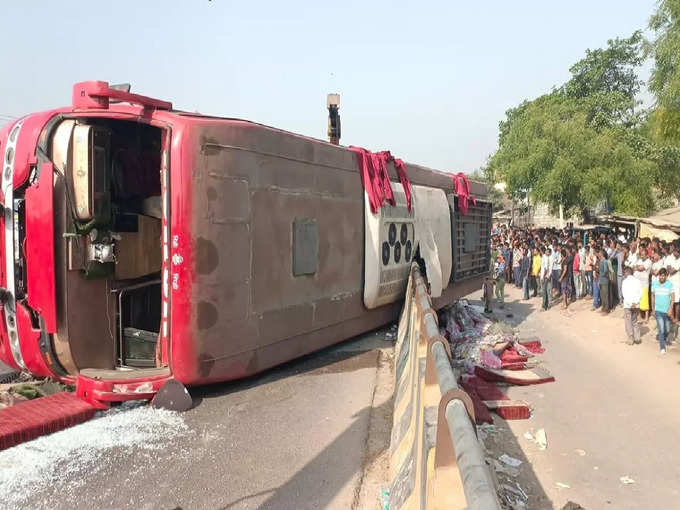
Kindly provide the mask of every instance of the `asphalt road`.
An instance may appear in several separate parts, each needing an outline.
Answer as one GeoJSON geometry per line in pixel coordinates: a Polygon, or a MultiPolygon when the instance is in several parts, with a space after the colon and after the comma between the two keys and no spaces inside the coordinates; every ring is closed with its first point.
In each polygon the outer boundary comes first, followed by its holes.
{"type": "MultiPolygon", "coordinates": [[[[306,357],[245,381],[192,389],[196,407],[182,415],[188,428],[181,436],[162,442],[162,448],[150,454],[134,448],[113,448],[98,455],[91,468],[78,468],[78,458],[45,488],[34,493],[21,505],[28,508],[73,509],[109,508],[114,509],[276,509],[365,508],[361,489],[369,444],[387,445],[391,421],[381,427],[382,440],[369,439],[369,426],[376,413],[391,417],[391,400],[375,401],[381,354],[393,351],[393,339],[386,339],[387,328],[306,357]]],[[[369,494],[367,498],[376,503],[378,494],[369,494]]],[[[379,487],[379,481],[372,480],[373,487],[379,487]]]]}
{"type": "Polygon", "coordinates": [[[606,318],[591,311],[592,301],[579,301],[565,313],[557,306],[546,313],[538,312],[539,300],[519,301],[520,291],[507,285],[509,305],[505,309],[514,316],[506,319],[505,313],[496,313],[505,320],[514,322],[526,336],[539,336],[546,348],[544,364],[556,378],[555,382],[542,385],[508,388],[509,397],[528,401],[533,407],[532,419],[520,421],[495,420],[499,432],[489,445],[496,455],[506,453],[523,461],[519,482],[530,496],[528,509],[561,509],[569,500],[588,510],[607,509],[628,510],[679,508],[680,484],[680,444],[677,440],[680,426],[680,401],[677,390],[680,383],[680,348],[672,347],[664,357],[659,354],[652,320],[643,330],[643,344],[638,346],[626,346],[622,313],[619,309],[606,318]],[[525,432],[535,433],[540,427],[546,431],[548,443],[547,450],[539,450],[536,444],[524,437],[525,432]]]}

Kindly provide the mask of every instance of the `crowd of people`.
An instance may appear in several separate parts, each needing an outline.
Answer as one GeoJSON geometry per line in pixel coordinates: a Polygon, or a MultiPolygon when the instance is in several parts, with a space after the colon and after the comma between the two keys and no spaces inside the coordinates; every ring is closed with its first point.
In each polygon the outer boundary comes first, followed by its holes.
{"type": "Polygon", "coordinates": [[[575,300],[592,299],[592,309],[604,315],[609,314],[617,306],[623,307],[625,327],[629,345],[640,344],[640,322],[649,323],[651,316],[655,318],[660,352],[664,353],[675,337],[680,317],[680,241],[667,242],[654,238],[641,238],[612,233],[579,231],[571,229],[516,228],[502,225],[493,227],[491,250],[493,276],[485,288],[487,308],[494,294],[500,308],[504,306],[504,286],[511,283],[523,290],[523,299],[542,298],[541,309],[545,311],[559,302],[565,310],[575,300]]]}

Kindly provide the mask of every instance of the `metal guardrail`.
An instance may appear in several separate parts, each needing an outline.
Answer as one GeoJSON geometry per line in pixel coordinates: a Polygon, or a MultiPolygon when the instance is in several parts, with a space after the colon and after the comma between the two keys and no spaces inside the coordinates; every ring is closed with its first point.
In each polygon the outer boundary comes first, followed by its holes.
{"type": "Polygon", "coordinates": [[[447,340],[439,334],[437,319],[424,279],[417,265],[413,264],[399,325],[395,369],[396,386],[394,420],[392,433],[390,471],[391,476],[390,509],[445,509],[497,510],[501,508],[481,446],[477,439],[472,400],[457,384],[458,377],[453,369],[447,340]]]}

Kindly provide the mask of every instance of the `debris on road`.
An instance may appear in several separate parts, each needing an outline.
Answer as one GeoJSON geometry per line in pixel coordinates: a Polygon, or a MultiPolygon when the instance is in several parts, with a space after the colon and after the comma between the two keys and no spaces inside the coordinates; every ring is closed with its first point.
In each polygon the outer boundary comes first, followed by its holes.
{"type": "Polygon", "coordinates": [[[540,366],[536,355],[545,352],[538,338],[521,341],[518,332],[512,325],[502,322],[495,322],[484,314],[479,306],[469,304],[467,300],[460,300],[452,305],[441,310],[439,314],[440,333],[449,340],[452,357],[452,364],[462,372],[460,383],[473,400],[477,423],[492,423],[490,410],[505,419],[527,419],[531,417],[531,408],[529,403],[521,400],[512,400],[497,387],[504,383],[524,385],[553,381],[555,379],[540,366]]]}
{"type": "Polygon", "coordinates": [[[6,391],[0,390],[0,410],[5,408],[10,407],[28,399],[21,395],[12,393],[12,392],[5,390],[6,391]]]}
{"type": "Polygon", "coordinates": [[[510,466],[513,467],[517,467],[521,466],[522,462],[521,460],[512,457],[506,454],[504,454],[499,457],[499,460],[505,464],[510,466]]]}
{"type": "Polygon", "coordinates": [[[498,473],[502,473],[509,476],[513,477],[517,477],[521,471],[517,468],[505,465],[495,459],[493,459],[494,470],[498,473]]]}
{"type": "Polygon", "coordinates": [[[495,426],[488,423],[484,423],[479,425],[477,431],[478,429],[478,435],[480,440],[483,441],[489,436],[497,436],[500,432],[495,426]]]}
{"type": "Polygon", "coordinates": [[[538,429],[540,430],[536,431],[535,441],[538,446],[539,450],[545,450],[547,447],[547,437],[544,429],[538,429]]]}
{"type": "Polygon", "coordinates": [[[635,480],[634,480],[628,476],[623,476],[619,478],[621,483],[626,485],[635,483],[635,480]]]}
{"type": "Polygon", "coordinates": [[[0,409],[10,407],[24,401],[35,399],[65,391],[72,391],[71,387],[48,379],[36,380],[26,374],[22,374],[13,382],[0,384],[0,409]]]}
{"type": "Polygon", "coordinates": [[[390,492],[389,487],[385,486],[387,487],[383,487],[380,493],[379,504],[379,508],[382,510],[389,510],[389,504],[390,492]]]}
{"type": "Polygon", "coordinates": [[[534,441],[534,437],[532,433],[528,431],[523,434],[524,438],[530,441],[534,441]]]}
{"type": "Polygon", "coordinates": [[[508,483],[504,483],[500,484],[501,493],[500,494],[503,501],[513,510],[523,510],[528,508],[527,506],[528,496],[521,488],[519,484],[516,481],[514,487],[508,483]]]}
{"type": "Polygon", "coordinates": [[[151,407],[134,402],[98,414],[98,418],[62,431],[10,448],[0,452],[0,501],[12,508],[21,508],[24,502],[51,485],[70,479],[69,490],[85,483],[83,475],[102,469],[110,463],[117,462],[114,452],[119,449],[133,451],[137,454],[158,449],[171,440],[187,433],[189,429],[180,414],[151,407]]]}

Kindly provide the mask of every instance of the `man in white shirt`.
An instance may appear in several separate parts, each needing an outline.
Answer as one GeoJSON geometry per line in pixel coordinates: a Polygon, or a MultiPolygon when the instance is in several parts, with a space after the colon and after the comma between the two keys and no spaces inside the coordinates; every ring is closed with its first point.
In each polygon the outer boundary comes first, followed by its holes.
{"type": "Polygon", "coordinates": [[[628,255],[624,263],[624,266],[630,267],[634,269],[637,264],[638,257],[637,256],[637,252],[634,244],[631,244],[630,250],[628,255]]]}
{"type": "Polygon", "coordinates": [[[562,259],[560,250],[557,242],[555,241],[553,244],[551,255],[552,271],[552,280],[553,290],[557,296],[561,296],[561,288],[559,280],[560,275],[561,271],[561,265],[562,259]]]}
{"type": "Polygon", "coordinates": [[[675,302],[673,306],[673,321],[677,323],[680,318],[680,312],[678,303],[680,303],[680,248],[677,241],[672,244],[672,253],[665,258],[665,264],[669,275],[669,279],[673,285],[674,289],[674,300],[675,302]]]}
{"type": "Polygon", "coordinates": [[[542,310],[548,310],[550,302],[552,287],[552,261],[549,248],[545,248],[541,258],[541,263],[540,278],[542,285],[542,295],[543,299],[542,306],[542,310]]]}
{"type": "Polygon", "coordinates": [[[656,248],[652,253],[651,259],[652,261],[651,269],[652,279],[652,284],[659,281],[658,275],[660,270],[666,267],[666,264],[664,259],[656,248]]]}
{"type": "Polygon", "coordinates": [[[638,320],[638,313],[640,301],[642,294],[642,287],[639,280],[632,275],[632,268],[626,267],[624,271],[625,277],[622,283],[622,287],[625,329],[628,337],[628,345],[632,345],[641,343],[640,336],[640,330],[638,320]]]}

